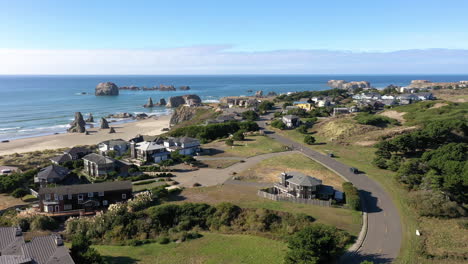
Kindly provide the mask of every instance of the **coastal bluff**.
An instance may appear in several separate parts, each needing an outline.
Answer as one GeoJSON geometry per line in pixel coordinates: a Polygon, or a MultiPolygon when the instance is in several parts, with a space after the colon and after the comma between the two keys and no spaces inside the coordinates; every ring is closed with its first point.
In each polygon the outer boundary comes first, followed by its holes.
{"type": "Polygon", "coordinates": [[[115,96],[119,95],[119,89],[117,85],[115,83],[111,82],[104,82],[98,84],[95,89],[95,95],[98,96],[115,96]]]}
{"type": "Polygon", "coordinates": [[[167,102],[166,107],[170,108],[174,108],[178,107],[182,105],[191,106],[198,106],[202,105],[202,103],[201,99],[198,95],[192,94],[188,95],[186,95],[170,97],[167,102]]]}

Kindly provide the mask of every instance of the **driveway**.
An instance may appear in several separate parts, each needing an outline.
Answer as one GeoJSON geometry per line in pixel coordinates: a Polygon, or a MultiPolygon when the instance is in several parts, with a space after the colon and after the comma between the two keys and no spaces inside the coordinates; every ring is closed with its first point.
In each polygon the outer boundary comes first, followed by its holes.
{"type": "Polygon", "coordinates": [[[348,264],[360,263],[365,260],[373,261],[375,263],[391,263],[399,254],[401,245],[402,233],[399,212],[393,203],[391,198],[378,183],[368,177],[364,174],[357,174],[351,173],[348,166],[336,160],[311,149],[304,145],[296,142],[266,129],[265,122],[273,116],[271,114],[266,116],[266,120],[260,121],[258,123],[268,136],[276,140],[285,145],[291,146],[295,149],[300,151],[312,159],[322,164],[353,183],[359,190],[364,202],[363,210],[367,212],[368,220],[368,231],[361,248],[354,254],[349,254],[344,256],[340,262],[348,264]]]}

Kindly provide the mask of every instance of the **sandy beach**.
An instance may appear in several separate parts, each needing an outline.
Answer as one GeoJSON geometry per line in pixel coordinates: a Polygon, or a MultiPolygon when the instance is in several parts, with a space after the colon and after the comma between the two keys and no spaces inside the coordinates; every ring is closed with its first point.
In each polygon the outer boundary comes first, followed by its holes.
{"type": "Polygon", "coordinates": [[[109,129],[100,130],[99,128],[89,129],[90,134],[88,135],[77,133],[68,133],[12,140],[7,143],[0,143],[0,155],[6,155],[16,153],[21,153],[41,150],[71,147],[79,145],[92,145],[106,140],[119,138],[126,140],[132,138],[138,134],[147,135],[157,135],[163,133],[161,130],[169,127],[170,116],[166,115],[139,121],[122,124],[110,124],[117,132],[109,135],[109,129]]]}

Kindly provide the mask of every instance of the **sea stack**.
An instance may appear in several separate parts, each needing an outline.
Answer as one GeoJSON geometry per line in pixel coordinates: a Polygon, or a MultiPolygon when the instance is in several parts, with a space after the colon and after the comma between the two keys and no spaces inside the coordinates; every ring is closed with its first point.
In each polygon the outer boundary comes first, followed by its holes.
{"type": "Polygon", "coordinates": [[[116,132],[114,128],[115,127],[111,127],[109,131],[110,134],[115,133],[116,133],[116,132]]]}
{"type": "Polygon", "coordinates": [[[107,120],[105,118],[101,118],[101,123],[100,128],[103,129],[109,129],[109,125],[107,120]]]}
{"type": "Polygon", "coordinates": [[[70,122],[70,127],[67,131],[71,133],[82,133],[86,132],[86,126],[85,128],[86,123],[84,120],[82,115],[81,112],[76,112],[74,121],[71,124],[70,122]]]}
{"type": "Polygon", "coordinates": [[[258,91],[255,93],[255,97],[262,97],[263,96],[263,92],[261,89],[260,91],[258,91]]]}
{"type": "Polygon", "coordinates": [[[145,108],[150,108],[154,107],[154,105],[151,96],[148,100],[147,104],[144,105],[145,108]]]}
{"type": "Polygon", "coordinates": [[[188,86],[183,86],[179,87],[179,90],[186,91],[186,90],[190,90],[190,87],[188,86]]]}
{"type": "Polygon", "coordinates": [[[162,106],[165,106],[166,104],[166,100],[163,98],[162,98],[158,101],[160,102],[156,105],[162,106]]]}
{"type": "Polygon", "coordinates": [[[92,113],[90,113],[88,117],[85,121],[88,123],[94,122],[94,119],[92,113]]]}
{"type": "Polygon", "coordinates": [[[96,86],[95,93],[96,96],[114,96],[119,95],[119,90],[118,86],[114,83],[110,82],[106,82],[104,83],[100,83],[96,86]]]}

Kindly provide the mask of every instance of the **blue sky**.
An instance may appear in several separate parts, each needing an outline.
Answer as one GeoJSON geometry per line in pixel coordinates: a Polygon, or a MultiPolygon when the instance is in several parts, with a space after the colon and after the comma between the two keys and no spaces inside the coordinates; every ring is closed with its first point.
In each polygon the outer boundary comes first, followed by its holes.
{"type": "MultiPolygon", "coordinates": [[[[189,55],[197,59],[190,73],[208,73],[218,69],[213,61],[221,53],[229,56],[242,54],[245,59],[234,62],[238,67],[231,73],[239,73],[243,62],[248,67],[250,57],[262,57],[273,54],[269,59],[278,59],[278,53],[305,52],[316,54],[321,50],[328,57],[331,51],[336,53],[333,57],[338,62],[342,52],[364,53],[365,62],[370,62],[377,57],[369,57],[368,52],[393,56],[396,51],[409,50],[442,49],[451,50],[451,57],[440,70],[458,72],[468,70],[460,68],[466,59],[464,50],[468,50],[468,1],[462,0],[433,1],[407,0],[378,1],[374,0],[312,1],[148,1],[68,1],[0,0],[0,57],[0,74],[29,73],[63,73],[64,67],[39,67],[37,58],[46,59],[46,55],[72,70],[72,66],[63,61],[67,58],[70,63],[78,63],[83,51],[108,59],[109,53],[119,57],[118,50],[130,60],[138,59],[134,52],[146,51],[157,55],[152,63],[147,61],[145,65],[156,64],[160,56],[173,56],[180,57],[190,51],[189,55]],[[20,66],[10,62],[16,59],[26,60],[20,66]],[[453,55],[456,50],[462,53],[453,55]],[[203,65],[204,60],[211,61],[203,65]]],[[[292,67],[295,71],[315,73],[321,69],[309,63],[302,68],[298,66],[292,67]]],[[[104,73],[118,73],[124,69],[112,69],[110,65],[101,65],[101,71],[105,68],[104,73]]],[[[289,64],[283,66],[284,73],[294,73],[289,64]]],[[[269,70],[263,66],[257,70],[265,74],[269,70]]],[[[420,50],[410,55],[421,56],[420,50]]],[[[419,68],[403,69],[417,72],[419,68]]],[[[427,56],[433,56],[433,51],[427,51],[427,56]]],[[[94,63],[89,57],[86,65],[94,63]]],[[[396,69],[390,67],[386,73],[396,69]]],[[[86,72],[78,69],[77,74],[86,72]]],[[[173,72],[177,74],[176,63],[173,72]]],[[[439,71],[435,66],[431,70],[439,71]]],[[[326,67],[333,69],[333,64],[326,67]]],[[[423,72],[429,69],[420,68],[423,72]]]]}

